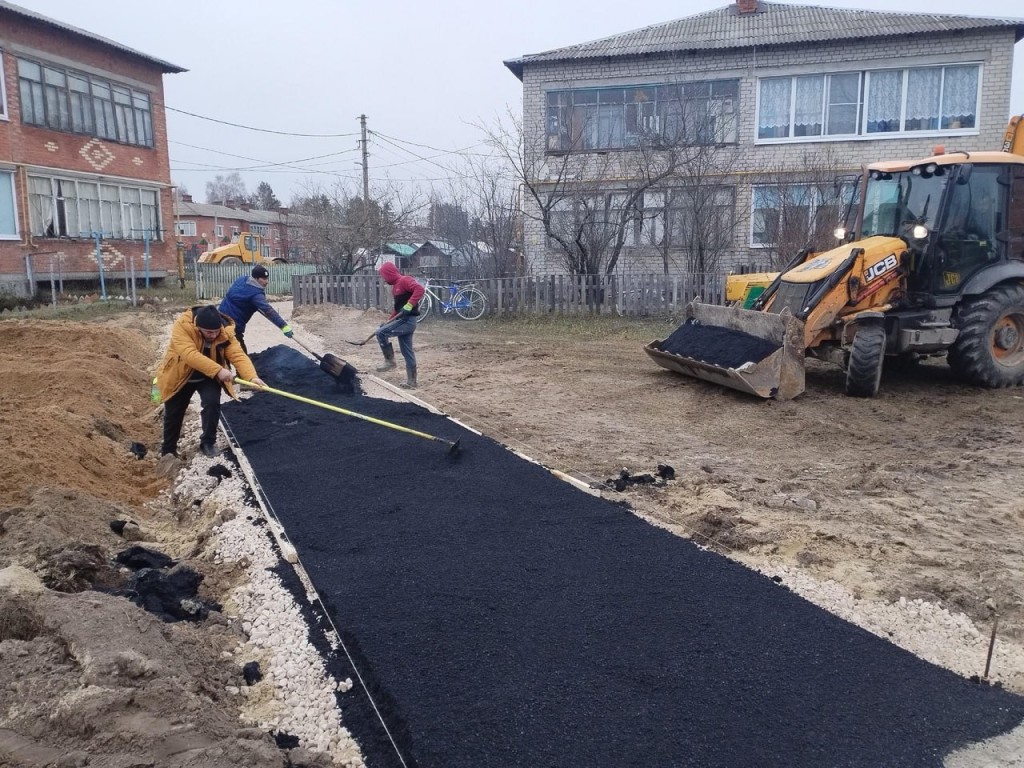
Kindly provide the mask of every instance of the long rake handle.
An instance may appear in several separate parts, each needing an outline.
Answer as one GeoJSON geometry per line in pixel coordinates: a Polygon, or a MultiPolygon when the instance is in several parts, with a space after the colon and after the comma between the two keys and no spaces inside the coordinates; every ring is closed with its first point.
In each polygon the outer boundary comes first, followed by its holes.
{"type": "Polygon", "coordinates": [[[449,441],[442,438],[399,425],[308,398],[267,386],[261,387],[236,376],[235,382],[258,390],[267,392],[326,409],[373,423],[382,426],[434,441],[442,442],[452,448],[456,445],[456,442],[449,441]]]}

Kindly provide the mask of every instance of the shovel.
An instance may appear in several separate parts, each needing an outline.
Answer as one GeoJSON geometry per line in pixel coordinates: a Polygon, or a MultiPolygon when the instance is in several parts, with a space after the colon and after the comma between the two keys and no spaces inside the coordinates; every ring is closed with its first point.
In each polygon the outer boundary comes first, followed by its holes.
{"type": "Polygon", "coordinates": [[[313,356],[318,362],[321,369],[336,379],[343,391],[350,394],[354,391],[354,384],[357,372],[354,366],[332,354],[319,355],[293,336],[292,339],[303,349],[313,356]]]}
{"type": "Polygon", "coordinates": [[[246,380],[236,377],[234,382],[262,391],[267,392],[333,411],[429,440],[440,442],[448,446],[448,456],[456,456],[459,451],[459,440],[452,441],[369,416],[345,409],[326,403],[314,400],[292,393],[266,386],[262,387],[246,380]]]}
{"type": "Polygon", "coordinates": [[[345,343],[356,346],[362,346],[372,340],[376,335],[377,331],[375,331],[364,340],[359,342],[350,341],[343,339],[345,343]]]}

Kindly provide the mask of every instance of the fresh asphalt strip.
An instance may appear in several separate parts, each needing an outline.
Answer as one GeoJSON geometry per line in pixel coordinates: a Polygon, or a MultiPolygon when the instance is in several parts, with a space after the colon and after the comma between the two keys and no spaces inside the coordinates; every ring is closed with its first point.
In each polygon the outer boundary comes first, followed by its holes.
{"type": "MultiPolygon", "coordinates": [[[[641,520],[621,505],[586,494],[501,447],[413,404],[339,394],[332,380],[293,350],[278,346],[254,357],[261,377],[274,387],[461,442],[462,454],[450,459],[444,445],[266,393],[225,407],[225,417],[359,669],[398,749],[393,748],[363,702],[343,709],[344,723],[363,748],[368,767],[471,768],[775,767],[939,767],[949,751],[1010,731],[1024,720],[1024,698],[937,667],[799,598],[783,585],[641,520]]],[[[356,688],[339,698],[364,696],[356,688]]]]}

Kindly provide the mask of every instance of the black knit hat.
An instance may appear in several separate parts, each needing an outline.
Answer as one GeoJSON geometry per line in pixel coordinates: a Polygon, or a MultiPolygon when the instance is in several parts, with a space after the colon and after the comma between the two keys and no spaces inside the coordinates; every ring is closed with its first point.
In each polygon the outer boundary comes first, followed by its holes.
{"type": "Polygon", "coordinates": [[[194,318],[197,326],[202,329],[209,330],[218,330],[222,328],[223,324],[223,320],[216,306],[210,305],[202,307],[194,312],[194,318]]]}
{"type": "Polygon", "coordinates": [[[258,265],[253,268],[251,273],[253,278],[269,278],[269,272],[266,267],[261,265],[258,265]]]}

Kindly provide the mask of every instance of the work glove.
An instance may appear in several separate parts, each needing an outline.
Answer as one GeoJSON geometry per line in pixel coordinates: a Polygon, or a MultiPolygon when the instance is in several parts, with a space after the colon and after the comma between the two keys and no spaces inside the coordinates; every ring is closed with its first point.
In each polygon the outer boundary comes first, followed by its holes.
{"type": "Polygon", "coordinates": [[[399,314],[403,317],[411,315],[414,307],[411,303],[406,303],[401,309],[399,314]]]}
{"type": "Polygon", "coordinates": [[[285,325],[281,330],[284,335],[288,338],[293,338],[293,331],[289,325],[285,325]]]}

